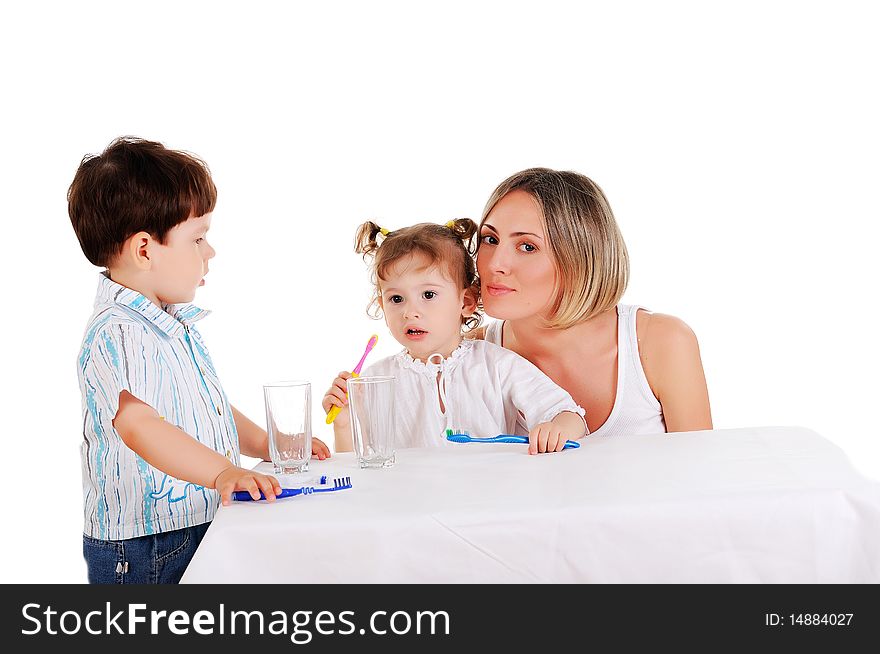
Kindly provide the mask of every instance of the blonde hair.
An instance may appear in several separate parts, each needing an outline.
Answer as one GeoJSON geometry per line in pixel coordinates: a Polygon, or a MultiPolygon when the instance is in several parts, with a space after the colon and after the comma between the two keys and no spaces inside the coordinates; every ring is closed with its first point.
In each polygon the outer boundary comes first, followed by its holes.
{"type": "MultiPolygon", "coordinates": [[[[367,314],[374,318],[381,317],[380,290],[379,283],[394,264],[417,253],[423,254],[434,264],[442,267],[451,280],[459,284],[459,288],[468,290],[479,303],[480,286],[476,271],[475,260],[477,224],[469,218],[461,218],[450,221],[445,225],[422,223],[390,232],[371,221],[364,222],[358,229],[355,240],[355,252],[363,255],[365,261],[371,258],[371,281],[374,287],[373,295],[367,309],[367,314]]],[[[473,315],[461,319],[466,331],[476,327],[481,323],[482,314],[476,311],[473,315]]]]}
{"type": "Polygon", "coordinates": [[[583,322],[617,305],[625,292],[629,275],[629,258],[623,238],[606,197],[598,185],[584,175],[569,171],[558,171],[546,168],[531,168],[514,174],[499,184],[490,197],[483,212],[480,228],[497,203],[510,192],[520,190],[532,195],[540,208],[551,255],[556,265],[557,277],[554,301],[546,321],[548,327],[565,329],[583,322]]]}

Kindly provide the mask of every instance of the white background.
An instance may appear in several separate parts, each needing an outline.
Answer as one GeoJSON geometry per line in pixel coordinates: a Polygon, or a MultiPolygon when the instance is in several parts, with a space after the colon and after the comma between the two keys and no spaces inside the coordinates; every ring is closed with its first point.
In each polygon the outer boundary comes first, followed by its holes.
{"type": "MultiPolygon", "coordinates": [[[[3,259],[3,422],[4,440],[2,580],[22,582],[83,582],[86,570],[81,556],[80,407],[75,362],[99,272],[83,258],[66,214],[66,190],[83,155],[103,149],[117,135],[134,134],[197,153],[210,164],[220,193],[210,238],[218,253],[196,303],[215,312],[200,325],[233,404],[263,423],[261,383],[282,377],[312,380],[315,407],[334,373],[355,364],[370,334],[381,336],[372,361],[399,349],[383,327],[364,316],[369,292],[364,265],[351,249],[356,225],[372,217],[391,227],[479,214],[494,185],[516,170],[536,165],[581,171],[604,187],[632,254],[632,282],[624,300],[683,318],[699,335],[716,428],[768,425],[806,425],[839,445],[865,474],[880,479],[876,370],[880,361],[876,306],[880,113],[877,89],[878,27],[865,2],[650,3],[649,2],[397,2],[251,3],[153,2],[134,9],[116,2],[21,3],[5,8],[0,27],[3,259]]],[[[316,434],[332,441],[330,430],[316,417],[316,434]]]]}

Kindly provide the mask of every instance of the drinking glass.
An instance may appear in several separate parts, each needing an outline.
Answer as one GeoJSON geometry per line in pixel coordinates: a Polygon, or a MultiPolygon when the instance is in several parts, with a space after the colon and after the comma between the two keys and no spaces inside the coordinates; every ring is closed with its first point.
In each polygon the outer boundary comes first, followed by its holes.
{"type": "Polygon", "coordinates": [[[270,454],[275,474],[289,474],[307,471],[312,449],[311,406],[311,392],[310,383],[305,381],[284,381],[263,385],[270,454]]]}
{"type": "Polygon", "coordinates": [[[395,462],[395,451],[394,376],[368,376],[347,379],[347,383],[354,450],[361,468],[376,468],[391,467],[395,462]]]}

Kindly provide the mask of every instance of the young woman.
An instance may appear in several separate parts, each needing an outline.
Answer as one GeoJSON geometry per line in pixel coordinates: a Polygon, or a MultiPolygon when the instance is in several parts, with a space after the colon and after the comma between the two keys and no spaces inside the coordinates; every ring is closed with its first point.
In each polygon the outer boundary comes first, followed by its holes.
{"type": "Polygon", "coordinates": [[[535,168],[519,172],[502,182],[491,195],[483,214],[477,258],[484,312],[496,319],[477,335],[524,356],[571,394],[575,402],[586,409],[586,419],[592,436],[655,433],[712,429],[708,392],[696,337],[691,329],[678,318],[619,303],[627,284],[629,268],[627,250],[604,193],[588,178],[577,173],[535,168]]]}

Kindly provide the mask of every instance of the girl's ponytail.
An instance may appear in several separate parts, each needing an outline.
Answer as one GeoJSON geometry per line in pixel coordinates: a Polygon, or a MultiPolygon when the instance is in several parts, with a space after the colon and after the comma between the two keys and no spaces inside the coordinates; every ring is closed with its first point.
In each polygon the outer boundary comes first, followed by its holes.
{"type": "Polygon", "coordinates": [[[463,243],[469,254],[473,255],[476,250],[476,239],[473,238],[477,234],[479,227],[471,218],[458,218],[447,222],[446,225],[463,243]]]}
{"type": "Polygon", "coordinates": [[[355,239],[355,252],[364,256],[364,257],[373,256],[379,245],[377,238],[380,234],[387,235],[388,231],[372,221],[366,221],[358,228],[355,239]]]}

